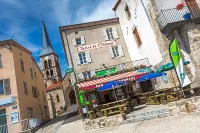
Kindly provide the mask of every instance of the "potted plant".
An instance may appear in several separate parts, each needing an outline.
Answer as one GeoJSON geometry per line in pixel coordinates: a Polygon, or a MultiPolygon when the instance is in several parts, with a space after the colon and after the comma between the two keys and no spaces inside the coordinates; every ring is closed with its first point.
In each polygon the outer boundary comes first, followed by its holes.
{"type": "Polygon", "coordinates": [[[178,10],[182,10],[184,7],[184,3],[183,2],[179,4],[176,6],[177,11],[178,10]]]}

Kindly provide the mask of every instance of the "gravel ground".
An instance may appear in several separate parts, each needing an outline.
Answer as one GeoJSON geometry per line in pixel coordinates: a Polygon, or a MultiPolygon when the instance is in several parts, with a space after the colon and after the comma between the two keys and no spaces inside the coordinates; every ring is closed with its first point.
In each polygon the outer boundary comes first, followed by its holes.
{"type": "Polygon", "coordinates": [[[61,126],[56,133],[200,133],[200,114],[190,114],[192,115],[173,116],[151,120],[143,121],[134,123],[124,124],[117,127],[109,128],[105,128],[93,130],[88,130],[88,131],[83,129],[83,124],[81,120],[72,123],[66,124],[61,126]]]}

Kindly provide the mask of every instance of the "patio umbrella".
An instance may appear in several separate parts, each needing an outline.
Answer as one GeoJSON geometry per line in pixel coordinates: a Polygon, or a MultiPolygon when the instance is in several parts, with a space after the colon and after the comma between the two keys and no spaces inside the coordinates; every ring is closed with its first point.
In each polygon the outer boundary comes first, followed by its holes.
{"type": "MultiPolygon", "coordinates": [[[[162,66],[157,70],[156,69],[156,73],[159,73],[172,70],[176,68],[174,67],[173,63],[169,63],[167,64],[166,64],[162,66]]],[[[184,61],[184,65],[187,65],[191,63],[188,61],[184,61]]]]}
{"type": "Polygon", "coordinates": [[[117,97],[114,90],[114,89],[127,84],[127,82],[121,81],[112,81],[110,82],[105,84],[101,87],[96,90],[99,92],[100,92],[108,90],[113,89],[115,96],[115,97],[117,101],[117,97]]]}
{"type": "Polygon", "coordinates": [[[166,76],[168,74],[164,73],[150,73],[148,74],[147,74],[138,79],[137,78],[137,82],[141,82],[152,79],[163,76],[166,76]]]}

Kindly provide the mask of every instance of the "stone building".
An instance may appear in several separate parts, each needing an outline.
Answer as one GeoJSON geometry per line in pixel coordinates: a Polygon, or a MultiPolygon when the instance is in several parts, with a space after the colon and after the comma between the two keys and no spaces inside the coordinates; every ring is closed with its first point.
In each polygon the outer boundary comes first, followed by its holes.
{"type": "Polygon", "coordinates": [[[62,78],[60,66],[59,61],[59,59],[57,55],[54,51],[49,38],[45,24],[42,21],[43,40],[43,47],[41,51],[40,56],[42,67],[42,71],[44,75],[44,82],[46,86],[47,96],[49,108],[50,115],[51,119],[52,119],[65,111],[66,107],[72,104],[76,104],[73,102],[77,100],[73,96],[71,100],[70,98],[73,92],[73,88],[70,82],[70,78],[68,75],[63,78],[62,78]]]}
{"type": "MultiPolygon", "coordinates": [[[[112,90],[98,92],[97,89],[101,86],[112,81],[124,80],[130,82],[130,87],[117,89],[116,94],[120,99],[129,96],[123,91],[126,90],[130,94],[136,95],[137,90],[140,90],[135,80],[145,73],[142,73],[147,70],[152,70],[147,68],[151,66],[147,58],[134,61],[131,60],[123,35],[118,18],[97,21],[85,23],[63,26],[60,27],[60,33],[62,40],[63,47],[65,52],[69,67],[75,71],[71,73],[72,79],[72,83],[77,85],[77,92],[74,92],[81,97],[79,97],[81,104],[84,115],[91,109],[96,106],[104,103],[108,103],[116,99],[112,90]],[[141,71],[138,71],[141,67],[145,68],[141,71]]],[[[148,80],[148,84],[144,83],[146,90],[143,91],[151,91],[152,84],[148,80]],[[147,85],[151,86],[148,89],[147,85]]]]}
{"type": "Polygon", "coordinates": [[[73,87],[71,83],[71,80],[69,75],[65,75],[65,76],[62,81],[59,82],[55,84],[50,85],[46,90],[47,91],[47,95],[48,103],[50,114],[50,118],[52,119],[56,116],[63,113],[66,109],[67,107],[71,105],[76,104],[76,100],[75,93],[73,89],[73,87]]]}
{"type": "MultiPolygon", "coordinates": [[[[163,0],[149,0],[148,6],[146,7],[155,36],[160,50],[162,54],[163,59],[163,64],[170,62],[169,51],[169,45],[172,39],[175,38],[177,39],[182,50],[183,56],[184,54],[184,59],[191,62],[186,68],[188,72],[188,74],[192,82],[193,82],[192,87],[196,87],[200,85],[198,82],[200,78],[199,77],[199,71],[200,67],[199,60],[199,55],[200,51],[199,50],[199,36],[198,34],[200,33],[199,26],[199,19],[200,15],[199,4],[198,6],[199,1],[197,0],[176,0],[178,1],[170,0],[167,1],[163,0]],[[182,3],[180,2],[185,2],[185,7],[180,11],[176,9],[176,5],[182,3]],[[192,17],[191,19],[186,19],[185,20],[184,15],[188,13],[191,13],[192,17]]],[[[179,82],[176,75],[175,71],[172,71],[167,73],[171,84],[172,86],[179,85],[179,82]]]]}
{"type": "MultiPolygon", "coordinates": [[[[0,125],[11,124],[27,119],[32,118],[38,119],[42,122],[49,120],[49,114],[46,93],[45,86],[43,80],[43,75],[39,67],[33,57],[31,52],[13,40],[6,40],[4,41],[0,41],[0,98],[0,121],[1,119],[0,125]]],[[[11,131],[8,128],[8,133],[12,133],[17,131],[11,131]]]]}
{"type": "Polygon", "coordinates": [[[61,70],[60,67],[59,60],[58,56],[54,51],[49,38],[46,27],[43,21],[42,24],[42,29],[43,47],[40,54],[41,63],[42,67],[42,71],[44,75],[44,80],[46,87],[47,87],[62,80],[61,70]]]}

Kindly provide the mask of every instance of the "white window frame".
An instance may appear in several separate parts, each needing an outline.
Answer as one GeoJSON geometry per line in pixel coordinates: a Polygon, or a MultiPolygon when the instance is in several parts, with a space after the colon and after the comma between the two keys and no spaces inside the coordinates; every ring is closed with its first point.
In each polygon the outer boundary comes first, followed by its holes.
{"type": "Polygon", "coordinates": [[[88,64],[87,57],[86,58],[86,53],[84,52],[80,52],[82,53],[78,53],[78,57],[80,62],[80,64],[88,64]]]}
{"type": "Polygon", "coordinates": [[[77,65],[82,65],[91,63],[92,61],[90,54],[90,52],[89,51],[85,51],[85,52],[76,53],[76,59],[77,65]]]}
{"type": "Polygon", "coordinates": [[[113,32],[113,28],[107,28],[106,31],[108,39],[109,40],[114,40],[115,38],[113,32]]]}
{"type": "Polygon", "coordinates": [[[73,38],[72,41],[74,46],[78,46],[86,44],[85,39],[84,37],[76,37],[78,38],[73,38]],[[77,40],[79,40],[79,43],[77,43],[77,40]]]}
{"type": "Polygon", "coordinates": [[[113,53],[113,57],[116,58],[120,56],[119,53],[119,47],[118,46],[114,46],[112,47],[111,48],[113,53]]]}
{"type": "Polygon", "coordinates": [[[84,79],[88,79],[92,78],[92,74],[91,71],[84,71],[86,72],[82,72],[83,76],[84,79]]]}
{"type": "Polygon", "coordinates": [[[9,88],[9,91],[7,93],[6,91],[5,80],[9,80],[8,83],[9,81],[9,87],[10,87],[10,83],[10,79],[0,79],[0,81],[3,81],[3,91],[5,91],[1,94],[0,95],[6,95],[11,94],[11,88],[9,88]]]}
{"type": "Polygon", "coordinates": [[[121,45],[117,45],[117,46],[110,47],[110,53],[112,58],[117,58],[125,56],[124,55],[123,49],[121,45]]]}

